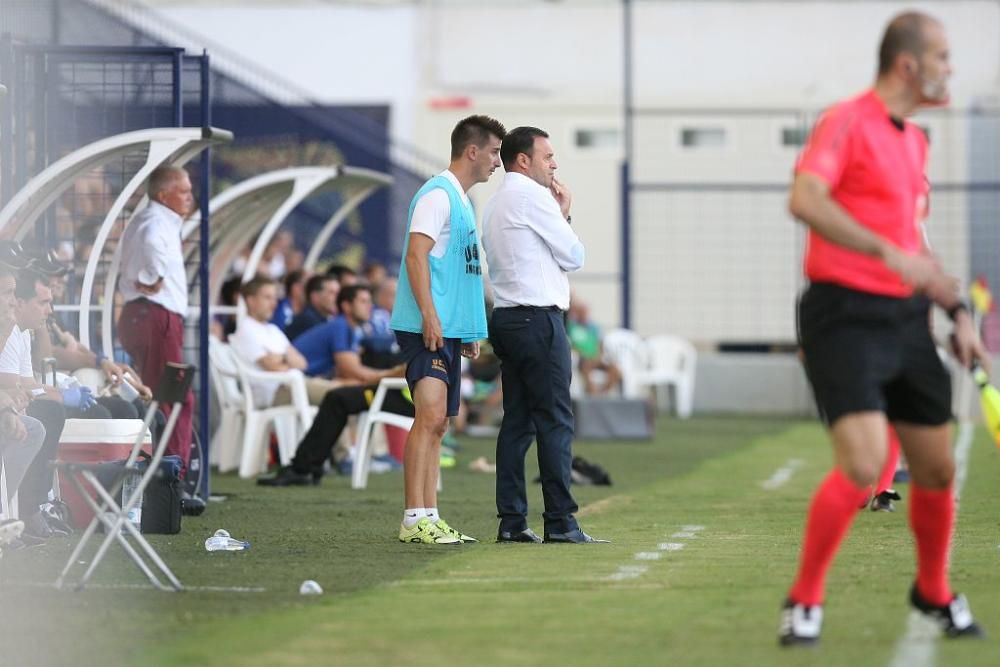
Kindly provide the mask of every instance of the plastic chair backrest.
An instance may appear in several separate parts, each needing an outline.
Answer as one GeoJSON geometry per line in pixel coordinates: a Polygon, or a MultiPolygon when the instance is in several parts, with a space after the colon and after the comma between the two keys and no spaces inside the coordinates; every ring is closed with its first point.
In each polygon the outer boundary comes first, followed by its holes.
{"type": "Polygon", "coordinates": [[[639,334],[627,329],[620,328],[610,330],[603,335],[602,346],[605,353],[619,368],[624,374],[633,371],[644,370],[648,364],[648,358],[644,342],[639,334]]]}
{"type": "Polygon", "coordinates": [[[649,337],[645,342],[649,355],[649,371],[659,377],[670,377],[677,378],[690,374],[693,370],[697,354],[693,345],[686,340],[677,336],[663,334],[649,337]]]}
{"type": "Polygon", "coordinates": [[[209,338],[210,375],[220,401],[229,407],[244,408],[246,400],[240,385],[240,375],[234,352],[229,345],[220,341],[213,337],[209,338]]]}

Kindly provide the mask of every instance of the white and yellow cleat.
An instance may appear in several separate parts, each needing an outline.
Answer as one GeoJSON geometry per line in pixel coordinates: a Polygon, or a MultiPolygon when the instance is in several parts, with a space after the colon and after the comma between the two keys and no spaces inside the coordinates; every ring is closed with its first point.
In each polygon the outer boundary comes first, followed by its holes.
{"type": "Polygon", "coordinates": [[[434,525],[442,532],[452,536],[464,543],[474,543],[479,541],[476,538],[466,535],[453,528],[442,519],[439,518],[434,525]]]}
{"type": "Polygon", "coordinates": [[[439,544],[455,545],[462,544],[462,540],[451,534],[443,532],[436,524],[431,522],[429,518],[423,517],[414,526],[410,527],[401,524],[399,534],[399,541],[406,543],[439,544]]]}

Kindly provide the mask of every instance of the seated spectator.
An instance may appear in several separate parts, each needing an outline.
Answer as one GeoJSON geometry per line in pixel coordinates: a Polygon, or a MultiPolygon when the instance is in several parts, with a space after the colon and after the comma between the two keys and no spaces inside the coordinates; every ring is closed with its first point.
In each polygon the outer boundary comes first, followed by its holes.
{"type": "MultiPolygon", "coordinates": [[[[280,372],[291,369],[304,370],[307,364],[306,360],[293,346],[285,334],[270,321],[277,302],[276,282],[265,276],[259,275],[242,286],[242,294],[246,304],[247,312],[228,341],[232,348],[241,359],[266,371],[280,372]]],[[[291,395],[287,388],[279,382],[258,380],[252,383],[251,392],[256,406],[264,407],[291,403],[291,395]]],[[[311,404],[318,405],[327,391],[345,383],[317,377],[306,377],[307,392],[311,404]]]]}
{"type": "Polygon", "coordinates": [[[306,374],[315,377],[327,377],[358,381],[364,384],[378,383],[384,377],[402,377],[404,367],[400,365],[389,369],[376,369],[364,365],[361,360],[360,327],[370,320],[372,308],[371,292],[367,286],[353,285],[342,289],[337,299],[338,316],[323,325],[315,327],[293,340],[293,344],[307,360],[306,374]]]}
{"type": "MultiPolygon", "coordinates": [[[[126,374],[130,375],[132,385],[141,396],[133,404],[116,395],[100,396],[96,401],[108,410],[113,419],[135,419],[145,414],[145,402],[152,399],[152,391],[142,383],[139,373],[126,364],[120,364],[83,346],[72,334],[63,330],[54,315],[50,314],[44,326],[33,330],[34,335],[33,354],[33,368],[42,368],[41,360],[48,358],[55,359],[56,369],[69,373],[84,368],[93,368],[103,371],[110,387],[119,387],[126,374]]],[[[46,259],[34,259],[31,269],[36,269],[45,277],[54,301],[57,293],[64,293],[58,287],[61,283],[62,267],[46,259]]]]}
{"type": "Polygon", "coordinates": [[[316,326],[328,321],[337,314],[337,301],[340,290],[340,284],[334,277],[327,275],[315,275],[308,280],[305,287],[306,299],[306,304],[303,309],[284,330],[285,334],[292,340],[316,326]]]}
{"type": "Polygon", "coordinates": [[[388,277],[385,265],[377,261],[369,261],[364,266],[362,272],[364,280],[368,286],[372,288],[373,292],[377,292],[384,280],[388,277]]]}
{"type": "MultiPolygon", "coordinates": [[[[56,458],[59,440],[64,426],[67,408],[83,410],[96,405],[90,392],[79,388],[60,390],[39,384],[35,379],[31,364],[30,333],[18,327],[16,319],[20,300],[17,295],[17,282],[9,264],[2,264],[4,257],[0,257],[0,388],[13,398],[18,408],[25,407],[28,415],[42,423],[42,445],[40,451],[29,464],[20,486],[19,503],[25,526],[22,539],[44,540],[58,534],[67,535],[71,531],[65,523],[41,512],[41,505],[47,502],[52,483],[52,473],[48,466],[50,461],[56,458]]],[[[49,312],[44,303],[50,296],[46,286],[29,299],[33,303],[24,309],[27,318],[30,311],[37,312],[40,326],[49,312]]],[[[40,280],[27,280],[28,284],[40,287],[40,280]]],[[[25,420],[26,429],[31,424],[25,420]]]]}
{"type": "Polygon", "coordinates": [[[571,346],[579,355],[579,369],[584,385],[585,393],[589,395],[601,395],[608,394],[619,386],[621,381],[621,371],[617,366],[603,355],[600,328],[589,319],[589,307],[578,298],[573,297],[567,316],[567,332],[571,346]],[[596,370],[604,373],[604,383],[600,386],[596,385],[592,375],[596,370]]]}
{"type": "Polygon", "coordinates": [[[373,289],[374,304],[370,320],[361,325],[362,333],[361,345],[362,349],[362,361],[365,365],[375,368],[389,368],[399,365],[405,361],[390,324],[392,311],[397,289],[397,280],[393,278],[385,278],[377,289],[373,289]]]}
{"type": "Polygon", "coordinates": [[[306,305],[306,282],[309,274],[302,270],[293,270],[286,274],[283,281],[284,289],[284,296],[278,300],[271,322],[283,331],[291,324],[295,316],[302,312],[306,305]]]}
{"type": "MultiPolygon", "coordinates": [[[[2,459],[7,487],[7,500],[8,504],[17,492],[29,468],[41,449],[45,435],[44,427],[37,419],[21,414],[22,407],[8,392],[0,391],[0,459],[2,459]]],[[[23,539],[17,539],[23,529],[23,523],[19,522],[17,534],[3,540],[1,545],[12,550],[36,542],[28,535],[23,539]]],[[[14,521],[10,516],[0,523],[0,533],[6,532],[1,529],[14,521]]]]}
{"type": "Polygon", "coordinates": [[[333,264],[326,269],[326,274],[336,278],[341,287],[345,287],[359,283],[358,276],[356,271],[342,264],[333,264]]]}
{"type": "MultiPolygon", "coordinates": [[[[232,313],[217,313],[212,318],[210,324],[210,334],[220,340],[226,341],[236,328],[236,316],[232,313]]],[[[220,287],[220,305],[235,308],[238,304],[238,298],[242,282],[242,278],[238,275],[227,279],[220,287]]]]}
{"type": "Polygon", "coordinates": [[[262,256],[257,272],[276,280],[281,280],[287,272],[287,255],[294,247],[294,238],[291,232],[287,230],[281,230],[276,233],[267,245],[262,256]]]}

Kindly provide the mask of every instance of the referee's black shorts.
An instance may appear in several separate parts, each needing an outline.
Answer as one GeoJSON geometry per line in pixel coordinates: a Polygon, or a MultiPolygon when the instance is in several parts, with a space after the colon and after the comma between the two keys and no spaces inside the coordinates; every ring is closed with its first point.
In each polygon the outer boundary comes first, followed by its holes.
{"type": "Polygon", "coordinates": [[[867,411],[883,411],[889,420],[937,427],[951,420],[951,392],[950,377],[939,356],[931,336],[929,320],[930,302],[926,297],[895,298],[863,292],[828,283],[813,283],[803,292],[798,305],[798,332],[806,371],[822,419],[829,427],[845,414],[867,411]]]}

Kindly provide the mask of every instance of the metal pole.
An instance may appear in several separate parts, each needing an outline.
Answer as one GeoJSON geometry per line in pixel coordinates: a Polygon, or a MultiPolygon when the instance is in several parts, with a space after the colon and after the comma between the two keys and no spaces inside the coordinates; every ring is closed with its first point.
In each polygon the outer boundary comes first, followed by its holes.
{"type": "Polygon", "coordinates": [[[172,71],[174,84],[172,94],[172,102],[174,117],[174,124],[178,127],[183,127],[183,51],[178,51],[173,54],[172,71]]]}
{"type": "Polygon", "coordinates": [[[624,161],[621,168],[621,235],[620,239],[621,269],[621,319],[623,328],[631,328],[631,232],[630,204],[631,188],[630,166],[633,152],[633,120],[632,39],[632,0],[623,0],[623,55],[624,161]]]}
{"type": "MultiPolygon", "coordinates": [[[[209,251],[209,203],[211,196],[211,147],[204,149],[201,155],[200,201],[199,278],[200,307],[199,330],[199,437],[202,449],[201,496],[207,503],[210,491],[209,479],[210,475],[209,434],[208,422],[210,397],[209,368],[209,251]]],[[[203,51],[201,61],[200,84],[202,127],[207,128],[211,126],[210,62],[207,51],[203,51]]]]}
{"type": "MultiPolygon", "coordinates": [[[[10,91],[5,88],[0,97],[0,206],[4,205],[14,195],[13,142],[13,108],[10,99],[4,99],[10,91]]],[[[13,44],[9,34],[4,34],[0,39],[0,72],[7,84],[13,85],[12,73],[13,67],[13,44]]]]}

